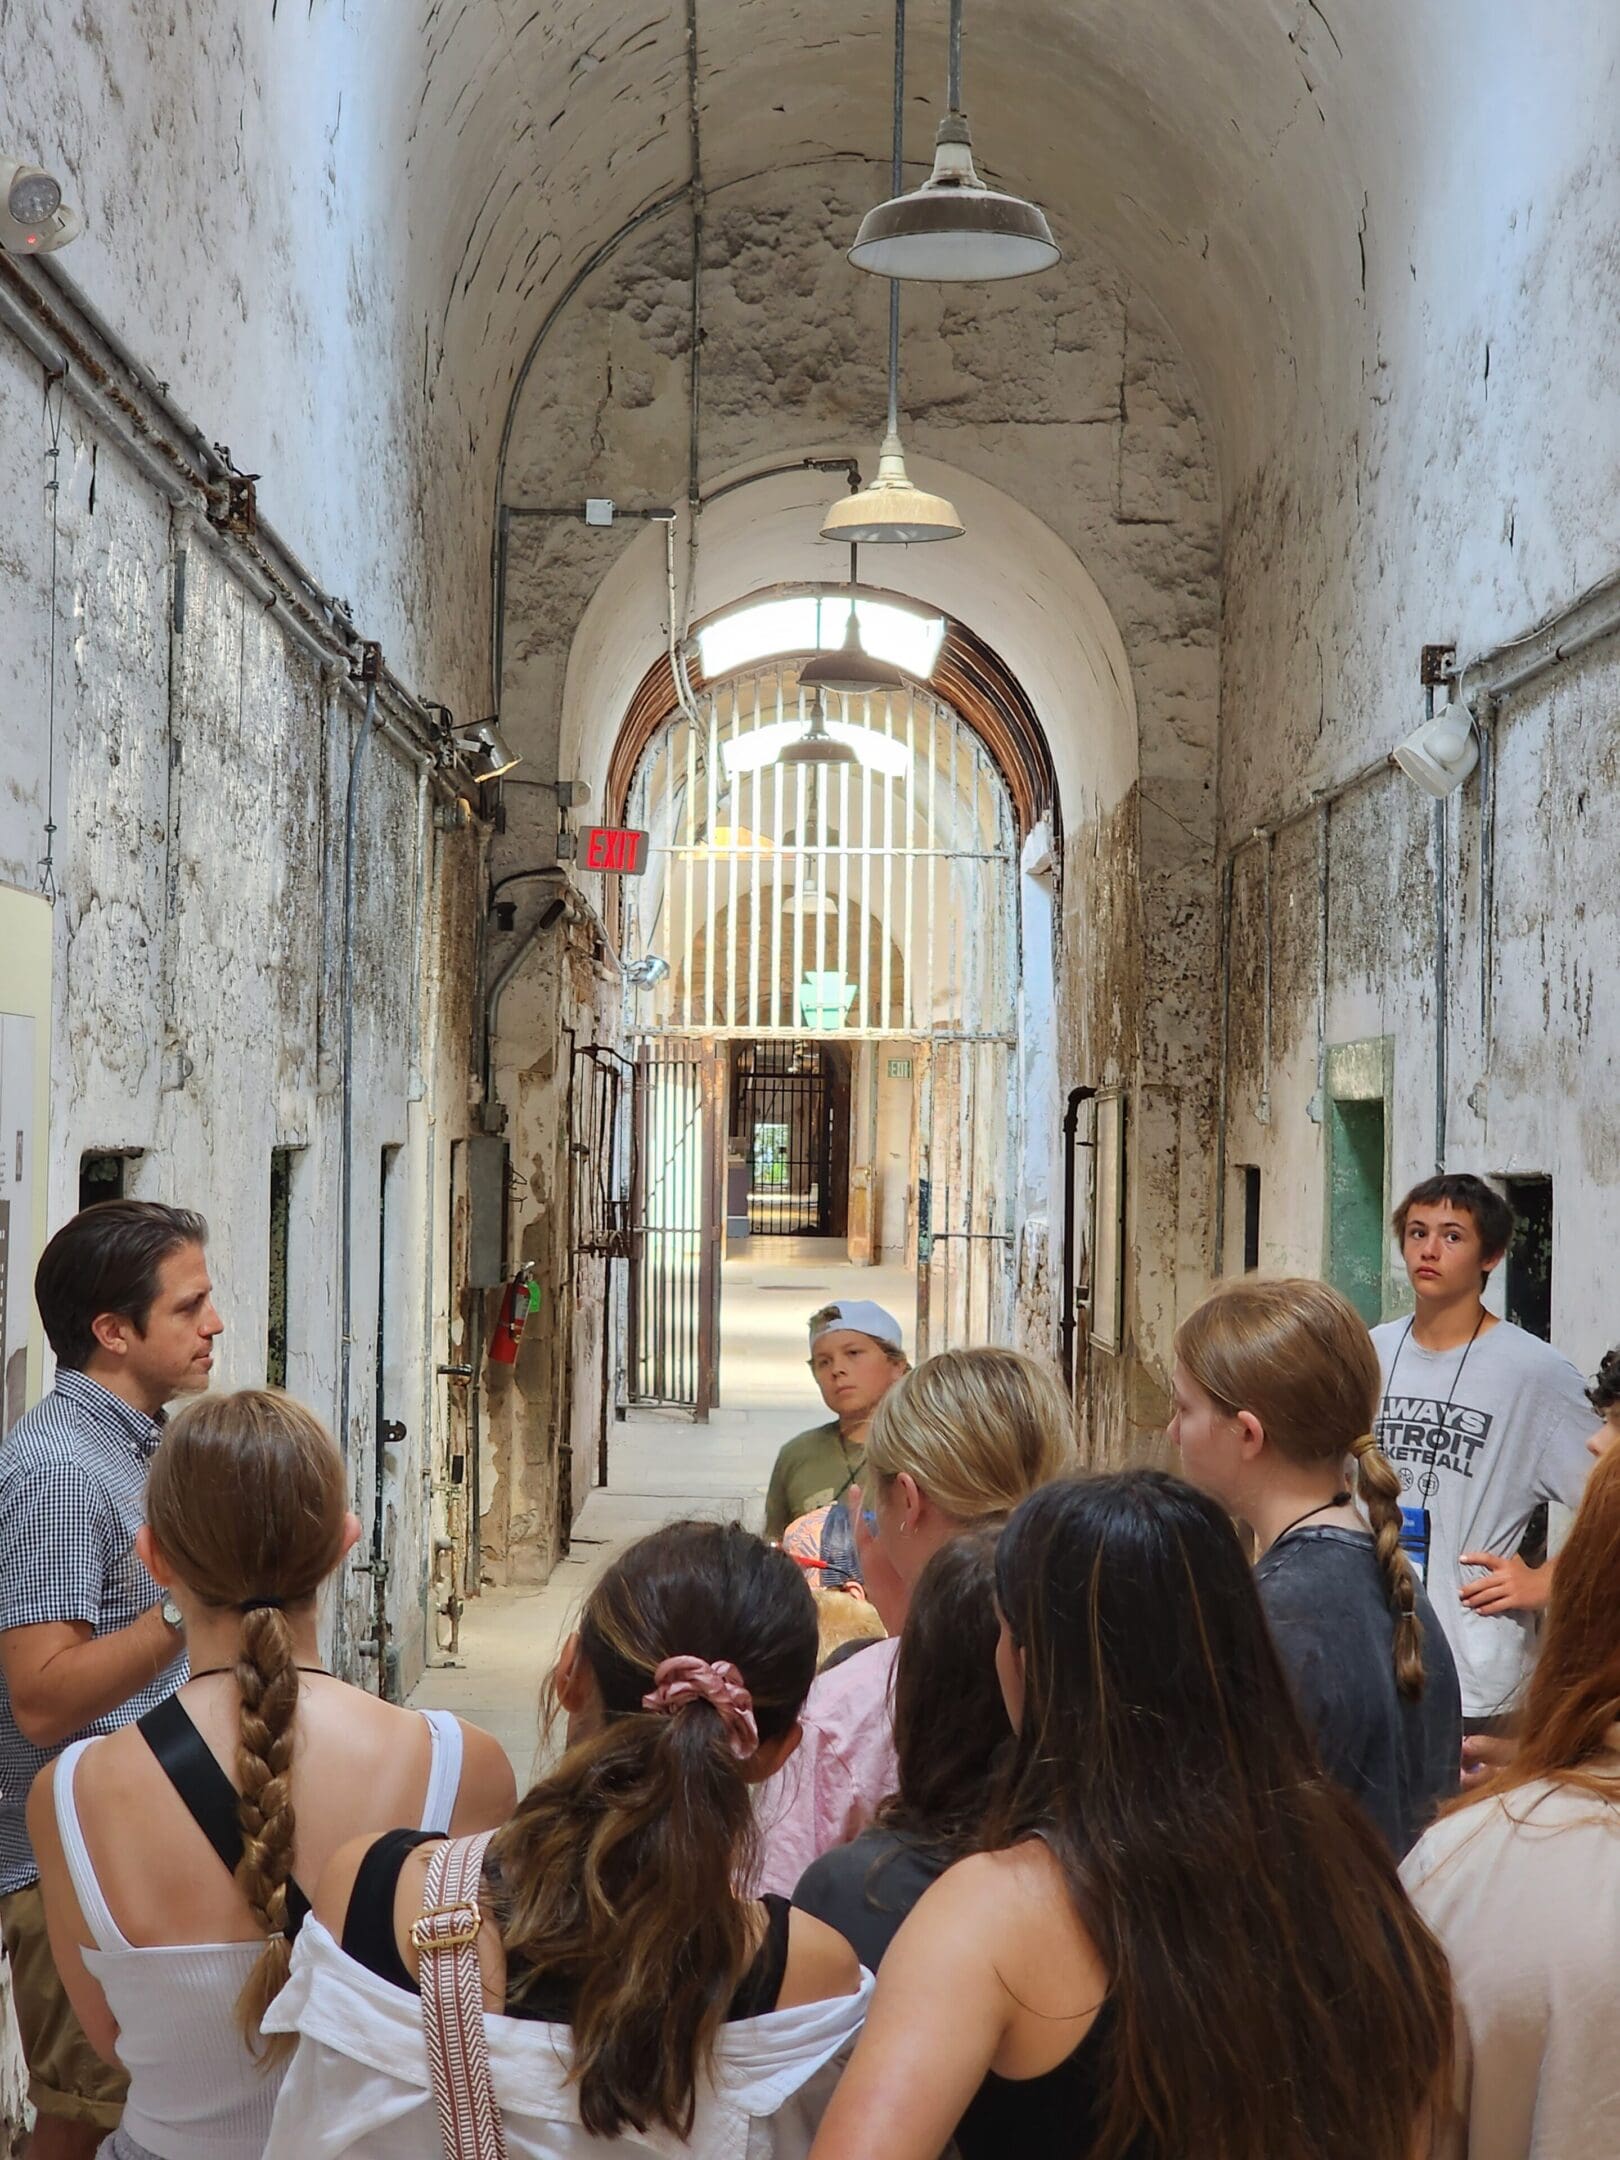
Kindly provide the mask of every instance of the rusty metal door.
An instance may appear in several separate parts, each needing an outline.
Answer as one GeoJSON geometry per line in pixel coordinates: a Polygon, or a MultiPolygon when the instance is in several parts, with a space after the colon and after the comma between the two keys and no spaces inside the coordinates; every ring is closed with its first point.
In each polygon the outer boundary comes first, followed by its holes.
{"type": "Polygon", "coordinates": [[[927,1049],[920,1093],[917,1273],[918,1295],[917,1354],[919,1359],[948,1348],[1010,1340],[1016,1244],[1014,1230],[1014,1144],[1009,1047],[1004,1040],[983,1037],[935,1041],[927,1049]]]}
{"type": "Polygon", "coordinates": [[[723,1232],[723,1067],[711,1049],[689,1040],[667,1039],[642,1044],[635,1075],[636,1152],[632,1191],[629,1397],[633,1403],[686,1409],[698,1423],[706,1421],[718,1398],[720,1243],[723,1232]]]}

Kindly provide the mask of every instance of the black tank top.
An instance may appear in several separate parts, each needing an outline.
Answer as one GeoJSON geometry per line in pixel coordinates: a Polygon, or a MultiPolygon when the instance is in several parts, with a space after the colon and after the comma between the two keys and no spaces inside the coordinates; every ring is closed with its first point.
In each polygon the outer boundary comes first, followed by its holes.
{"type": "MultiPolygon", "coordinates": [[[[961,2119],[955,2135],[961,2160],[1087,2160],[1101,2130],[1107,2107],[1115,2017],[1113,2003],[1106,1999],[1094,2022],[1074,2051],[1047,2074],[1018,2081],[988,2074],[961,2119]]],[[[1129,2160],[1160,2160],[1145,2132],[1128,2147],[1129,2160]]]]}
{"type": "MultiPolygon", "coordinates": [[[[420,1990],[400,1955],[394,1929],[394,1913],[400,1873],[408,1853],[439,1834],[398,1828],[384,1834],[369,1849],[359,1866],[344,1921],[341,1944],[345,1953],[389,1983],[415,1994],[420,1990]]],[[[766,1938],[735,1993],[727,2012],[727,2022],[766,2014],[776,2007],[786,1969],[790,1905],[786,1897],[769,1894],[762,1899],[768,1914],[766,1938]]],[[[516,2000],[512,1995],[513,1977],[509,1969],[506,2014],[519,2019],[558,2024],[572,2023],[572,1990],[566,1982],[530,1981],[516,2000]]]]}

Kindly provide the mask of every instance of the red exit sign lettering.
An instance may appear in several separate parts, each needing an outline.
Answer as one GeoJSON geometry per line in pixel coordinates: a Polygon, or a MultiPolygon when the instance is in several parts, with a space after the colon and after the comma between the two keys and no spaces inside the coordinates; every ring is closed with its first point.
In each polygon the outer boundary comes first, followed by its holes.
{"type": "Polygon", "coordinates": [[[599,827],[587,829],[582,835],[584,866],[590,870],[622,875],[641,875],[646,867],[648,832],[636,829],[599,827]]]}

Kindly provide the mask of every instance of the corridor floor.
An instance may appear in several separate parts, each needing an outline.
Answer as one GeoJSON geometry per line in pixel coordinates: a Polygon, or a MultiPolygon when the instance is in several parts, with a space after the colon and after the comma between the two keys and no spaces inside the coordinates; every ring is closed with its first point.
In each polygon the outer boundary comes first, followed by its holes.
{"type": "Polygon", "coordinates": [[[840,1240],[762,1239],[735,1248],[724,1269],[722,1300],[721,1406],[705,1427],[666,1413],[637,1412],[610,1427],[608,1484],[591,1491],[579,1518],[569,1554],[541,1590],[487,1589],[463,1614],[459,1665],[431,1667],[410,1699],[418,1708],[446,1707],[493,1732],[507,1749],[522,1787],[534,1770],[538,1748],[537,1703],[540,1686],[591,1582],[624,1543],[667,1520],[690,1514],[759,1521],[772,1462],[782,1442],[826,1416],[807,1371],[805,1325],[815,1307],[841,1296],[874,1299],[897,1315],[911,1345],[915,1304],[914,1277],[903,1266],[851,1267],[840,1240]]]}

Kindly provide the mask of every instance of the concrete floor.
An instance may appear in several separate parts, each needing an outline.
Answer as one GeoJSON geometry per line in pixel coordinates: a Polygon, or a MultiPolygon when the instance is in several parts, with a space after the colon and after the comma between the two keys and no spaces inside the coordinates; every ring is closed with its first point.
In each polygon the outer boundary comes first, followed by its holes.
{"type": "Polygon", "coordinates": [[[608,1484],[591,1492],[577,1522],[570,1554],[540,1591],[489,1589],[467,1606],[460,1635],[461,1666],[430,1668],[411,1699],[420,1707],[446,1707],[497,1735],[511,1758],[521,1787],[532,1777],[538,1759],[538,1692],[592,1580],[623,1544],[661,1523],[685,1515],[732,1517],[757,1525],[772,1464],[782,1442],[826,1416],[806,1367],[805,1325],[813,1309],[840,1296],[872,1298],[896,1314],[911,1339],[915,1309],[915,1277],[901,1266],[851,1267],[841,1241],[762,1239],[735,1246],[724,1267],[722,1294],[721,1404],[705,1427],[665,1413],[635,1413],[610,1428],[608,1484]]]}

